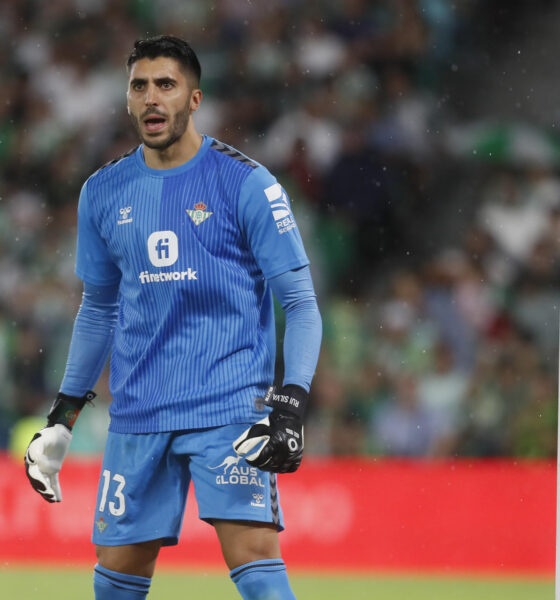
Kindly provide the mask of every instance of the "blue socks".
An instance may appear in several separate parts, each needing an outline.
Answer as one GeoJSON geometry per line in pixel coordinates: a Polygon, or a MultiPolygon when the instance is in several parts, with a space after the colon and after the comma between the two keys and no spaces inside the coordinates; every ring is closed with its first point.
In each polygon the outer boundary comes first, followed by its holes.
{"type": "MultiPolygon", "coordinates": [[[[285,565],[282,559],[268,559],[251,562],[236,568],[230,572],[230,576],[244,600],[296,600],[289,584],[285,565]]],[[[94,571],[94,588],[96,600],[142,600],[146,598],[151,582],[150,578],[120,573],[96,565],[94,571]]]]}
{"type": "Polygon", "coordinates": [[[297,600],[290,587],[285,565],[282,559],[268,559],[251,562],[236,568],[230,572],[230,576],[244,600],[297,600]]]}
{"type": "Polygon", "coordinates": [[[94,588],[96,600],[141,600],[145,599],[148,593],[151,581],[150,578],[120,573],[105,568],[97,564],[94,569],[94,588]]]}

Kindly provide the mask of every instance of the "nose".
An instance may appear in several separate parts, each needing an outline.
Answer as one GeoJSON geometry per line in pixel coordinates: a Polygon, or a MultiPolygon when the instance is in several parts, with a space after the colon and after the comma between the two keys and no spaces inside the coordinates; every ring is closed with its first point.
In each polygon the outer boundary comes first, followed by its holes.
{"type": "Polygon", "coordinates": [[[148,106],[153,106],[158,104],[158,91],[157,86],[151,84],[146,87],[145,104],[148,106]]]}

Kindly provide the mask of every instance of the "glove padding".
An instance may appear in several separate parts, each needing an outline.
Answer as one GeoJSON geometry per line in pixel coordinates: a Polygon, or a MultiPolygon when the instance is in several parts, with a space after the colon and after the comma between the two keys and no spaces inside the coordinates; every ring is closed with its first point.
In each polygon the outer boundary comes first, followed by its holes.
{"type": "Polygon", "coordinates": [[[275,409],[268,416],[250,427],[233,443],[234,449],[238,455],[245,457],[247,463],[264,471],[279,473],[287,473],[296,471],[302,460],[304,440],[302,423],[290,413],[275,409]]]}
{"type": "Polygon", "coordinates": [[[44,428],[35,434],[26,451],[25,458],[26,474],[33,488],[48,502],[62,502],[62,497],[58,475],[72,439],[72,434],[62,423],[44,428]]]}

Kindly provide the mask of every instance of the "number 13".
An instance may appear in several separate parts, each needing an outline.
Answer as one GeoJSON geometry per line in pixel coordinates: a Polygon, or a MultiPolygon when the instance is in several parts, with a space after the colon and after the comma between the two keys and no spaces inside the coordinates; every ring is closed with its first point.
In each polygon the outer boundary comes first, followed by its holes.
{"type": "MultiPolygon", "coordinates": [[[[112,478],[118,485],[114,493],[115,500],[118,500],[118,505],[111,500],[108,505],[110,513],[115,516],[121,516],[125,511],[125,498],[122,492],[126,483],[124,476],[120,474],[116,473],[112,478]]],[[[99,508],[99,512],[104,512],[106,503],[109,486],[111,478],[111,472],[108,470],[104,470],[102,474],[104,481],[102,493],[99,508]]]]}

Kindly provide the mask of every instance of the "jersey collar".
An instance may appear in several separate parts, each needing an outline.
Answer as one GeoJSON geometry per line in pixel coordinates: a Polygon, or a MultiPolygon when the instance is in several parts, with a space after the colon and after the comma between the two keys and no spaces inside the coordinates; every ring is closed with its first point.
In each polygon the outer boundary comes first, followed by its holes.
{"type": "Polygon", "coordinates": [[[213,139],[203,134],[203,141],[198,151],[195,156],[183,164],[173,168],[167,169],[154,169],[147,166],[144,159],[143,149],[145,145],[141,144],[135,152],[136,163],[141,170],[155,177],[168,177],[182,174],[197,165],[205,154],[212,143],[213,139]]]}

